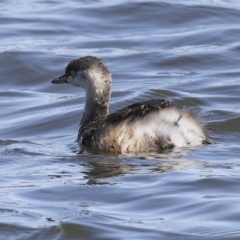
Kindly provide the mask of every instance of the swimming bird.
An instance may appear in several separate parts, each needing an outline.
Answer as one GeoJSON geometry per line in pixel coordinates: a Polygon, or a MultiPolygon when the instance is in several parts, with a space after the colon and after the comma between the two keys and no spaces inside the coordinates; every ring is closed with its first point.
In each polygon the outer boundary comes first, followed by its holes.
{"type": "Polygon", "coordinates": [[[179,110],[173,106],[170,101],[163,99],[154,99],[135,103],[109,114],[109,105],[111,94],[112,78],[111,73],[103,61],[99,58],[91,56],[87,56],[71,61],[67,66],[63,75],[53,80],[53,84],[67,83],[77,87],[83,88],[86,92],[85,107],[78,134],[78,142],[90,150],[95,150],[101,152],[120,153],[118,154],[130,153],[159,152],[176,147],[197,146],[206,143],[211,143],[204,125],[198,122],[196,118],[187,110],[179,110]]]}

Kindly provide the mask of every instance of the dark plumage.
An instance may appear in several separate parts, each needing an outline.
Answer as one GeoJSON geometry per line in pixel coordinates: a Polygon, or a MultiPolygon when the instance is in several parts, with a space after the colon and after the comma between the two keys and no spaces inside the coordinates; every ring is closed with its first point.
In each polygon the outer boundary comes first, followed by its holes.
{"type": "Polygon", "coordinates": [[[147,101],[135,103],[126,107],[123,108],[107,116],[108,117],[104,120],[105,122],[110,124],[118,123],[122,121],[126,121],[130,122],[138,120],[137,119],[145,117],[148,114],[155,111],[158,111],[167,107],[169,107],[173,105],[168,100],[162,99],[153,99],[147,101]]]}
{"type": "Polygon", "coordinates": [[[65,73],[66,74],[71,75],[71,73],[73,70],[75,74],[78,71],[83,71],[89,69],[90,67],[95,65],[104,72],[109,73],[108,69],[107,68],[103,62],[97,58],[92,56],[86,56],[86,57],[74,60],[71,61],[66,68],[65,73]]]}

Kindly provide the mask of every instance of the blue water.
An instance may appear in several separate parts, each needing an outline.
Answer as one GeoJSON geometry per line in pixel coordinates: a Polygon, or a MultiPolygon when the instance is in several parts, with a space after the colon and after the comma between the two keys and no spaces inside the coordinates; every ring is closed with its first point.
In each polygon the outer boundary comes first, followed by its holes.
{"type": "Polygon", "coordinates": [[[239,159],[240,147],[240,42],[240,4],[237,0],[227,1],[190,1],[123,1],[88,1],[39,1],[35,0],[17,1],[6,0],[0,4],[0,59],[1,63],[0,74],[0,165],[0,239],[59,239],[185,239],[240,239],[240,189],[239,185],[240,169],[239,159]],[[63,74],[69,61],[87,55],[92,55],[102,58],[113,74],[113,90],[110,108],[111,112],[132,103],[153,98],[165,98],[171,100],[178,108],[187,107],[197,115],[200,120],[208,125],[214,144],[190,149],[178,149],[168,154],[153,154],[133,156],[112,156],[85,152],[79,155],[79,145],[75,142],[84,106],[85,96],[84,91],[67,85],[51,85],[51,80],[63,74]]]}

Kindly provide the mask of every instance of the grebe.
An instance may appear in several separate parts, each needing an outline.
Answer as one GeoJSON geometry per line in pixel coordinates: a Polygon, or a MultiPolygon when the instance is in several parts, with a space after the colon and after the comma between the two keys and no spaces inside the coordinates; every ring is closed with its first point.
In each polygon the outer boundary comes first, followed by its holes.
{"type": "Polygon", "coordinates": [[[74,86],[83,88],[86,92],[86,97],[84,113],[80,123],[80,128],[78,134],[78,142],[90,150],[96,150],[102,152],[109,152],[122,154],[127,153],[139,153],[155,151],[159,152],[176,147],[197,146],[206,143],[211,143],[204,125],[200,124],[192,114],[186,110],[179,110],[172,106],[170,101],[162,99],[156,99],[135,103],[119,110],[109,115],[109,104],[111,93],[112,78],[110,72],[102,60],[96,57],[91,56],[87,56],[71,61],[66,68],[65,74],[53,80],[52,84],[68,83],[74,86]]]}

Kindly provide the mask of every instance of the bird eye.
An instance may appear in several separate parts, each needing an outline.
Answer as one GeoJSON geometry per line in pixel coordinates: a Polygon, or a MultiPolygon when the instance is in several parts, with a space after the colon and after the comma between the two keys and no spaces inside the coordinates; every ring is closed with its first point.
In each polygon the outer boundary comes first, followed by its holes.
{"type": "Polygon", "coordinates": [[[70,73],[71,75],[75,75],[73,74],[75,73],[72,69],[70,73]]]}

